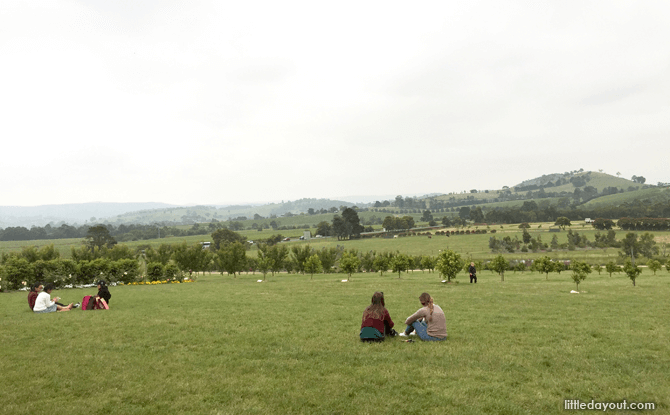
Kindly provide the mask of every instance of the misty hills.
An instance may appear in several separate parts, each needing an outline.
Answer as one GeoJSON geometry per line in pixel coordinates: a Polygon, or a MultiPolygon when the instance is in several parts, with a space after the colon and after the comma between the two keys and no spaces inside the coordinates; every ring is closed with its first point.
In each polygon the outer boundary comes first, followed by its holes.
{"type": "MultiPolygon", "coordinates": [[[[369,196],[356,196],[356,200],[371,201],[354,203],[342,200],[305,198],[297,200],[261,205],[201,206],[179,206],[162,203],[90,203],[36,206],[32,207],[0,206],[0,228],[19,226],[23,227],[67,224],[72,225],[82,225],[87,223],[136,224],[186,224],[230,220],[253,219],[255,215],[267,217],[306,213],[311,209],[317,212],[331,211],[335,208],[357,206],[361,208],[379,206],[382,201],[386,207],[397,199],[369,196]]],[[[469,203],[486,204],[492,208],[508,203],[521,204],[523,200],[540,197],[547,192],[547,202],[554,203],[558,200],[548,195],[559,195],[564,198],[575,193],[590,193],[588,200],[581,200],[586,205],[617,205],[634,200],[653,198],[656,202],[670,199],[670,192],[663,188],[644,184],[644,178],[635,176],[636,181],[613,176],[605,173],[580,171],[550,174],[527,180],[515,186],[498,190],[473,190],[461,193],[433,193],[413,198],[427,202],[419,204],[428,208],[446,203],[461,205],[469,203]]]]}
{"type": "Polygon", "coordinates": [[[114,203],[93,202],[89,203],[31,206],[0,206],[0,227],[4,228],[10,226],[43,226],[51,222],[56,223],[81,224],[119,215],[131,211],[136,211],[150,209],[160,209],[172,207],[168,204],[151,202],[145,203],[114,203]]]}

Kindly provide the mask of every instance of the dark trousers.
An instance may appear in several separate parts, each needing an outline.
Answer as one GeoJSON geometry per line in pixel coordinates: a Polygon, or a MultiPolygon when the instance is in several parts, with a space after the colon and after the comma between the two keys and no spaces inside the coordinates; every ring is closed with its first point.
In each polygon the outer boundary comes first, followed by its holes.
{"type": "Polygon", "coordinates": [[[473,279],[475,284],[476,282],[477,284],[477,279],[476,274],[470,274],[470,283],[473,283],[473,279]]]}

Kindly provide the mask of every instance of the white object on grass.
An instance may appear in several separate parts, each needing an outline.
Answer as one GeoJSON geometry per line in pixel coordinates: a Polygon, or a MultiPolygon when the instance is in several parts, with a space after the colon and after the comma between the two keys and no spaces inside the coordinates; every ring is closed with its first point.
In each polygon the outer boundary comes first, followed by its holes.
{"type": "Polygon", "coordinates": [[[402,332],[398,334],[400,335],[398,336],[402,337],[406,337],[408,335],[404,333],[406,332],[402,332]]]}
{"type": "Polygon", "coordinates": [[[578,291],[572,290],[571,289],[570,293],[580,293],[578,291]]]}
{"type": "Polygon", "coordinates": [[[263,282],[263,280],[257,280],[257,282],[263,282]]]}
{"type": "Polygon", "coordinates": [[[443,280],[440,282],[445,283],[447,282],[447,280],[443,280]]]}
{"type": "Polygon", "coordinates": [[[348,280],[343,280],[340,282],[348,282],[348,280]]]}

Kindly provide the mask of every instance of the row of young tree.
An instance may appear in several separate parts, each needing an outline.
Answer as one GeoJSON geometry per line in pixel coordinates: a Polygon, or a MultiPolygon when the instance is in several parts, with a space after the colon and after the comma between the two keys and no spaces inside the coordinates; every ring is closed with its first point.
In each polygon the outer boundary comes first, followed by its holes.
{"type": "MultiPolygon", "coordinates": [[[[265,280],[268,274],[274,275],[279,272],[310,274],[339,272],[347,274],[349,279],[353,273],[365,272],[394,273],[400,278],[402,273],[418,270],[431,272],[438,271],[440,276],[450,282],[462,271],[467,272],[469,265],[460,254],[450,250],[443,251],[437,256],[418,255],[414,256],[398,252],[363,252],[338,246],[316,250],[307,245],[296,245],[290,248],[284,244],[272,245],[260,244],[256,257],[247,256],[247,248],[239,241],[229,242],[223,241],[218,248],[205,249],[199,244],[162,244],[156,248],[150,247],[134,250],[124,245],[91,249],[87,246],[71,249],[72,259],[62,259],[52,244],[42,248],[26,247],[19,253],[3,254],[0,260],[0,290],[17,289],[37,281],[54,283],[58,286],[81,284],[89,284],[99,279],[126,283],[141,280],[181,279],[187,272],[224,272],[235,277],[242,272],[260,272],[265,280]]],[[[510,262],[500,254],[488,262],[476,261],[477,269],[497,272],[503,282],[506,271],[522,272],[531,270],[546,274],[547,280],[550,273],[559,273],[570,270],[577,286],[593,269],[599,273],[603,270],[611,274],[624,271],[634,283],[641,270],[634,263],[634,256],[625,260],[623,267],[611,261],[603,266],[599,265],[586,266],[580,261],[552,261],[547,255],[533,261],[510,262]]],[[[654,273],[662,268],[663,262],[653,259],[646,264],[654,273]]]]}

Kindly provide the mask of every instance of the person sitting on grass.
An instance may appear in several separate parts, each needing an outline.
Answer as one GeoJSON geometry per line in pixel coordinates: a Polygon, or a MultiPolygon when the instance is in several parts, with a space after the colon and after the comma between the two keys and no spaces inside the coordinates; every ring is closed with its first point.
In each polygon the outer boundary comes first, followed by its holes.
{"type": "Polygon", "coordinates": [[[100,280],[97,285],[98,291],[97,295],[95,296],[96,302],[101,300],[102,298],[108,305],[111,298],[111,294],[108,289],[106,282],[102,280],[100,280]]]}
{"type": "Polygon", "coordinates": [[[360,335],[361,341],[383,341],[386,336],[394,336],[398,333],[392,329],[394,324],[387,309],[385,307],[384,297],[382,292],[375,292],[372,297],[371,304],[365,309],[363,314],[360,335]]]}
{"type": "Polygon", "coordinates": [[[37,297],[34,304],[33,311],[36,313],[45,313],[65,311],[70,311],[73,307],[72,303],[67,306],[60,306],[55,302],[61,298],[55,297],[53,301],[52,301],[50,296],[51,292],[54,288],[53,284],[49,283],[44,287],[44,291],[40,292],[37,297]]]}
{"type": "Polygon", "coordinates": [[[31,310],[31,312],[34,308],[36,300],[40,292],[42,291],[43,287],[41,283],[39,282],[35,282],[31,287],[28,296],[28,300],[29,306],[31,310]]]}
{"type": "Polygon", "coordinates": [[[422,293],[419,298],[423,307],[407,318],[405,323],[407,326],[405,330],[400,336],[407,336],[411,334],[415,331],[422,340],[429,341],[441,341],[447,339],[446,319],[443,311],[440,306],[434,303],[432,297],[427,293],[422,293]]]}

